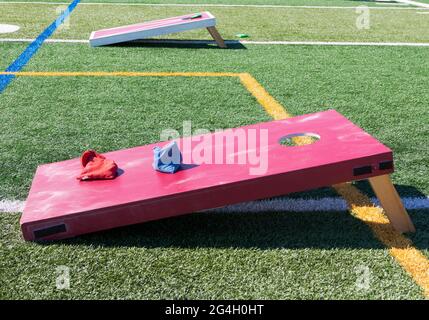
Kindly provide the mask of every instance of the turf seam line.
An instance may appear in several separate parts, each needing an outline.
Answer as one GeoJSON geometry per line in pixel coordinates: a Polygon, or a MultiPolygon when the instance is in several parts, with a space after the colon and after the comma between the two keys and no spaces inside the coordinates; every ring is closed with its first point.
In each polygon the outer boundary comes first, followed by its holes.
{"type": "MultiPolygon", "coordinates": [[[[280,5],[236,4],[212,4],[208,3],[204,4],[191,4],[183,4],[163,3],[159,4],[153,3],[117,3],[103,2],[91,3],[85,2],[87,3],[80,3],[80,5],[91,5],[114,6],[137,6],[180,7],[223,7],[230,8],[228,7],[259,8],[287,8],[310,9],[346,9],[355,10],[359,7],[355,6],[307,6],[303,5],[299,6],[287,5],[280,5]]],[[[35,2],[13,1],[9,2],[5,1],[0,1],[0,4],[33,4],[50,5],[54,5],[69,4],[66,2],[47,2],[39,1],[35,2]]],[[[397,3],[398,7],[387,7],[389,6],[381,7],[371,6],[370,9],[381,10],[418,10],[422,8],[410,7],[400,7],[405,5],[407,5],[403,3],[397,3]]]]}
{"type": "MultiPolygon", "coordinates": [[[[423,43],[415,42],[357,42],[313,41],[260,41],[238,40],[225,40],[225,43],[233,45],[236,44],[270,45],[302,45],[325,46],[389,46],[424,47],[429,47],[429,43],[421,42],[423,43]]],[[[146,40],[139,40],[138,43],[157,44],[191,44],[189,45],[198,44],[215,44],[215,42],[211,40],[184,40],[168,39],[162,40],[148,39],[146,40]]],[[[44,43],[71,43],[88,44],[90,40],[82,39],[47,39],[44,43]]],[[[0,38],[0,42],[31,42],[35,39],[27,38],[0,38]]],[[[425,14],[429,12],[418,12],[425,14]]]]}
{"type": "MultiPolygon", "coordinates": [[[[49,38],[64,21],[71,13],[80,1],[81,0],[75,0],[71,3],[70,3],[66,10],[62,12],[60,16],[53,22],[32,42],[26,48],[14,62],[6,68],[5,72],[17,72],[21,70],[30,60],[39,49],[47,38],[49,38]]],[[[14,75],[2,75],[0,78],[0,94],[4,91],[10,83],[15,77],[14,75]]]]}

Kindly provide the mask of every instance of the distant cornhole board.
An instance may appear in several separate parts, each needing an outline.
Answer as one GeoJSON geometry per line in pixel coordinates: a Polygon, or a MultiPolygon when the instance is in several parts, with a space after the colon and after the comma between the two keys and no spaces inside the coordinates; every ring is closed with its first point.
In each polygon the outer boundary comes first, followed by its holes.
{"type": "Polygon", "coordinates": [[[211,13],[206,11],[206,12],[197,13],[164,19],[124,26],[100,30],[92,32],[89,39],[91,47],[100,46],[120,43],[143,39],[174,33],[202,28],[207,28],[207,29],[219,47],[226,48],[225,43],[216,28],[216,19],[211,13]]]}
{"type": "MultiPolygon", "coordinates": [[[[114,160],[123,171],[117,179],[81,182],[75,178],[81,169],[80,158],[38,166],[20,223],[25,240],[49,240],[67,238],[102,230],[180,215],[242,202],[287,194],[355,180],[368,179],[394,228],[401,232],[414,231],[414,227],[389,177],[393,170],[393,158],[391,150],[334,110],[282,120],[268,122],[232,129],[232,133],[243,132],[268,132],[268,139],[262,144],[257,140],[254,150],[267,150],[267,170],[257,175],[251,174],[250,164],[200,164],[173,174],[167,174],[154,171],[151,164],[154,144],[106,153],[107,158],[114,160]],[[311,144],[295,146],[282,145],[283,139],[304,132],[321,139],[311,144]]],[[[220,148],[225,155],[235,156],[238,152],[227,143],[220,148]]],[[[190,136],[178,140],[179,145],[190,144],[193,148],[198,142],[190,136]]],[[[215,135],[224,133],[216,132],[211,135],[211,150],[219,150],[215,135]]]]}

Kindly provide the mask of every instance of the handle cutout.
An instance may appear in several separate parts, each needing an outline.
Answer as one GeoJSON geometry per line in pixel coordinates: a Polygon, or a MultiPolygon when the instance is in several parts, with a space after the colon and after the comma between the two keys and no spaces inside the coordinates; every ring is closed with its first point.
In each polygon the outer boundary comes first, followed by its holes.
{"type": "Polygon", "coordinates": [[[37,230],[34,231],[34,237],[37,239],[45,237],[59,233],[64,232],[66,232],[66,228],[65,224],[61,224],[59,225],[51,226],[49,227],[37,230]]]}

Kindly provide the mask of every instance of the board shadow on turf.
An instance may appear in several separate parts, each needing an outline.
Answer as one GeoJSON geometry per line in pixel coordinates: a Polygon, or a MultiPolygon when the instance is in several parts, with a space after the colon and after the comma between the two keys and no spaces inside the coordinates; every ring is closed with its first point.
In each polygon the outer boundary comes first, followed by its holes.
{"type": "Polygon", "coordinates": [[[407,236],[413,243],[416,248],[426,251],[429,250],[429,222],[428,218],[429,214],[429,209],[418,209],[414,210],[407,210],[412,218],[417,230],[416,233],[407,234],[407,236]]]}
{"type": "Polygon", "coordinates": [[[355,248],[381,249],[385,247],[375,239],[366,225],[346,212],[319,212],[315,213],[295,212],[221,213],[211,212],[202,212],[189,215],[164,219],[87,235],[71,239],[53,242],[38,242],[47,246],[51,243],[69,245],[82,245],[108,247],[181,248],[255,248],[263,250],[282,249],[317,248],[324,249],[355,248]]]}
{"type": "MultiPolygon", "coordinates": [[[[343,248],[380,249],[384,247],[373,235],[369,226],[346,211],[326,212],[298,212],[259,210],[255,212],[234,212],[233,208],[228,212],[201,212],[144,223],[95,233],[71,239],[53,242],[38,242],[47,246],[52,243],[70,245],[83,245],[107,247],[121,247],[168,248],[172,247],[187,248],[256,248],[264,250],[277,249],[296,249],[309,248],[330,249],[343,248]]],[[[424,218],[429,214],[429,210],[409,210],[418,232],[413,235],[407,235],[416,243],[416,247],[423,250],[429,249],[429,233],[424,218]]],[[[397,189],[404,193],[414,195],[421,194],[415,187],[404,185],[396,185],[397,189]]],[[[308,193],[308,196],[314,195],[325,196],[328,188],[321,188],[308,193]]],[[[365,189],[365,181],[356,183],[365,189]]],[[[259,206],[257,200],[254,206],[259,206]]]]}
{"type": "MultiPolygon", "coordinates": [[[[425,198],[427,198],[427,195],[426,195],[416,187],[409,185],[398,184],[394,184],[395,187],[398,193],[401,197],[425,198]]],[[[375,195],[368,181],[369,180],[362,180],[354,182],[354,184],[358,189],[366,194],[371,197],[375,197],[375,195]]]]}
{"type": "MultiPolygon", "coordinates": [[[[225,49],[218,47],[214,41],[210,40],[188,40],[180,39],[182,40],[172,39],[147,39],[143,40],[139,40],[109,45],[104,46],[107,47],[139,47],[156,48],[160,47],[167,48],[194,49],[225,49]]],[[[234,50],[238,50],[247,49],[242,43],[236,40],[225,40],[227,47],[226,49],[234,50]]]]}

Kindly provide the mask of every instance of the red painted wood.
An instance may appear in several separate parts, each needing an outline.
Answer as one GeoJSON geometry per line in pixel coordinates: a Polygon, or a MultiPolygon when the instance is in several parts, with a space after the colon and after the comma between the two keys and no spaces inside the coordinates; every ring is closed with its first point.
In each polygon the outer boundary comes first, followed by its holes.
{"type": "Polygon", "coordinates": [[[117,35],[133,32],[144,31],[155,29],[160,27],[169,26],[175,26],[188,23],[192,23],[197,21],[206,20],[212,19],[213,17],[210,13],[206,12],[202,12],[201,17],[193,19],[188,19],[195,14],[189,14],[181,16],[173,17],[141,23],[130,25],[118,27],[99,30],[94,32],[93,38],[96,39],[102,37],[117,35]]]}
{"type": "MultiPolygon", "coordinates": [[[[78,158],[39,166],[36,172],[21,220],[22,232],[26,240],[35,240],[34,231],[64,224],[66,231],[43,237],[43,239],[58,239],[71,237],[87,233],[179,215],[240,202],[281,195],[384,174],[391,173],[394,169],[379,170],[379,162],[392,161],[392,151],[334,110],[282,120],[262,123],[233,129],[232,133],[238,130],[253,131],[268,130],[268,143],[266,147],[268,159],[267,172],[261,175],[251,175],[248,168],[257,166],[248,164],[203,164],[172,174],[165,174],[153,170],[151,164],[154,144],[106,153],[106,157],[114,160],[124,172],[114,180],[82,182],[75,179],[81,169],[78,158]],[[279,145],[279,139],[286,134],[310,132],[321,136],[320,140],[310,145],[288,147],[279,145]],[[371,166],[373,173],[355,176],[352,170],[363,166],[371,166]]],[[[183,151],[187,142],[195,147],[199,142],[189,137],[177,140],[183,151]]],[[[215,143],[215,133],[199,137],[213,138],[210,147],[219,149],[215,143]]],[[[189,159],[190,152],[184,152],[184,160],[189,159]]]]}

